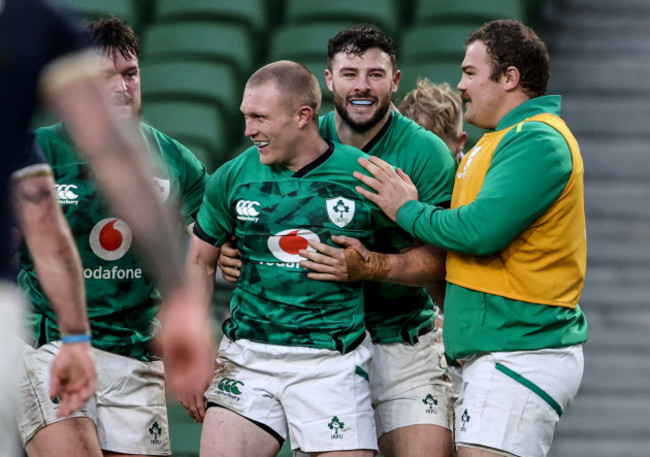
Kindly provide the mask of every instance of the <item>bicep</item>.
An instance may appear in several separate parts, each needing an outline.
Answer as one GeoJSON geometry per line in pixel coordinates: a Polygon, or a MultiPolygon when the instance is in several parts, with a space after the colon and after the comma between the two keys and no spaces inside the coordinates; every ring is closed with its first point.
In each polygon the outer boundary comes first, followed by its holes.
{"type": "Polygon", "coordinates": [[[444,250],[432,245],[426,245],[418,241],[411,246],[396,254],[391,254],[391,268],[387,282],[415,287],[419,287],[426,286],[444,278],[446,273],[446,254],[444,250]]]}

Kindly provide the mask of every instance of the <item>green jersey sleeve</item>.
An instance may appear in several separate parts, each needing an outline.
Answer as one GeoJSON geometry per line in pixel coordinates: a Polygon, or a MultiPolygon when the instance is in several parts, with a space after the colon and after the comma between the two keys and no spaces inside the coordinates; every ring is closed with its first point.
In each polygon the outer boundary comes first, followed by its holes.
{"type": "Polygon", "coordinates": [[[480,192],[472,203],[450,210],[416,201],[407,202],[398,212],[397,221],[400,226],[417,238],[448,250],[475,255],[489,255],[499,251],[509,244],[518,234],[541,216],[555,201],[568,181],[572,170],[572,161],[569,147],[561,136],[551,127],[535,122],[525,123],[520,131],[513,130],[505,135],[495,152],[480,192]]]}
{"type": "Polygon", "coordinates": [[[236,220],[229,207],[229,195],[230,191],[229,178],[229,172],[233,165],[233,161],[230,161],[220,167],[208,178],[202,204],[196,219],[201,230],[212,239],[214,246],[220,246],[227,241],[229,235],[233,234],[236,220]]]}
{"type": "Polygon", "coordinates": [[[183,179],[181,183],[182,189],[182,212],[189,221],[193,221],[200,208],[204,195],[206,182],[208,177],[205,167],[188,148],[174,140],[185,169],[180,175],[183,179]]]}

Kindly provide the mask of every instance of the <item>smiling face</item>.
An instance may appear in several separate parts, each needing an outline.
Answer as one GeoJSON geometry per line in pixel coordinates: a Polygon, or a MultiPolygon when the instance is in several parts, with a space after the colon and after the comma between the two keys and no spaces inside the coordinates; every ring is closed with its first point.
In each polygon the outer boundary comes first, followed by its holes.
{"type": "Polygon", "coordinates": [[[286,106],[287,98],[283,96],[280,90],[275,82],[270,81],[259,85],[245,87],[240,109],[245,119],[245,135],[250,138],[257,147],[260,157],[260,162],[265,165],[280,165],[291,169],[298,156],[298,150],[295,146],[299,132],[298,117],[297,110],[293,110],[286,106]]]}
{"type": "Polygon", "coordinates": [[[461,66],[462,70],[462,77],[457,87],[465,104],[465,121],[478,127],[486,129],[494,129],[503,115],[503,102],[506,91],[505,85],[506,78],[504,74],[496,81],[492,79],[493,65],[486,46],[482,41],[475,41],[467,46],[465,56],[461,66]]]}
{"type": "Polygon", "coordinates": [[[113,106],[115,115],[121,118],[127,118],[140,116],[141,112],[141,93],[140,72],[138,58],[134,57],[126,58],[118,51],[114,51],[108,55],[102,56],[100,62],[101,70],[108,87],[111,104],[113,106]]]}
{"type": "Polygon", "coordinates": [[[401,75],[399,71],[394,72],[390,56],[386,53],[377,48],[370,48],[360,55],[344,52],[337,53],[331,60],[331,68],[326,71],[326,81],[329,89],[333,92],[336,111],[347,124],[355,130],[361,131],[369,130],[388,117],[392,94],[397,91],[399,80],[401,75]]]}

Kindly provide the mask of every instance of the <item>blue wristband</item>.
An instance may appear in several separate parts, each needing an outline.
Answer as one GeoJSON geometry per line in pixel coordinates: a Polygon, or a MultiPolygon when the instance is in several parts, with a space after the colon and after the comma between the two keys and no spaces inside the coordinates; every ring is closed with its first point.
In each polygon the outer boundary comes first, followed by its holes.
{"type": "Polygon", "coordinates": [[[65,335],[61,337],[61,340],[63,344],[68,344],[85,342],[89,342],[92,340],[92,336],[88,333],[89,334],[81,334],[65,335]]]}

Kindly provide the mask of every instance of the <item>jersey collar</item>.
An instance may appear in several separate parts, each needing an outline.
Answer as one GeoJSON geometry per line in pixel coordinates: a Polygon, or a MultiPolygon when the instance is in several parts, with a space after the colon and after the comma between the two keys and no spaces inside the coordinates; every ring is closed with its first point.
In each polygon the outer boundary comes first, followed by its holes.
{"type": "Polygon", "coordinates": [[[322,154],[313,161],[294,173],[292,177],[296,178],[300,178],[316,168],[326,161],[333,153],[334,149],[334,145],[329,139],[325,139],[328,145],[328,149],[322,154]]]}

